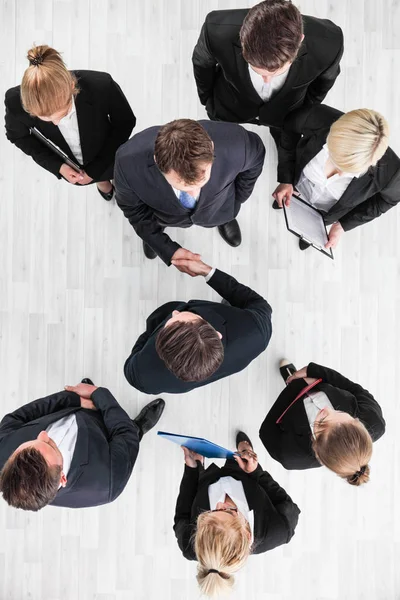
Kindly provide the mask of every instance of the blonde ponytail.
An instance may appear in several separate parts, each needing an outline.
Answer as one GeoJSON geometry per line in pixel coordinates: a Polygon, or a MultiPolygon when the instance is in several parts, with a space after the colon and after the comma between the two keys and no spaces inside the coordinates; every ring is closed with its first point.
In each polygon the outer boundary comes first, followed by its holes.
{"type": "Polygon", "coordinates": [[[47,117],[67,107],[73,95],[77,95],[79,91],[75,77],[67,68],[59,52],[47,45],[33,46],[27,54],[30,65],[24,73],[20,91],[22,104],[26,112],[37,117],[43,116],[47,117]]]}

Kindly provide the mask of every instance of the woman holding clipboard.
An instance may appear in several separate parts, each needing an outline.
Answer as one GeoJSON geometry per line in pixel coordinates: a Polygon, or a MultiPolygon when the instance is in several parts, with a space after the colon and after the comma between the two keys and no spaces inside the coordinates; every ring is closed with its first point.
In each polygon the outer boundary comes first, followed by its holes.
{"type": "MultiPolygon", "coordinates": [[[[278,186],[274,192],[273,208],[282,208],[283,203],[289,207],[293,192],[323,214],[326,225],[332,225],[325,248],[335,248],[344,232],[349,231],[378,217],[397,204],[400,198],[400,159],[388,146],[389,129],[385,118],[375,111],[367,109],[354,110],[344,114],[340,111],[325,105],[315,105],[293,111],[285,120],[278,152],[278,186]]],[[[310,245],[300,238],[300,249],[304,250],[310,245]]]]}
{"type": "Polygon", "coordinates": [[[6,113],[5,122],[7,138],[43,168],[73,184],[85,185],[96,182],[99,193],[106,200],[111,200],[113,193],[112,183],[115,154],[120,145],[128,140],[136,120],[128,102],[121,89],[108,73],[87,70],[69,71],[62,60],[60,53],[46,45],[33,47],[27,54],[30,65],[25,71],[21,85],[7,90],[5,98],[6,113]]]}
{"type": "Polygon", "coordinates": [[[370,468],[368,464],[371,458],[373,445],[385,432],[385,423],[380,406],[369,392],[358,384],[351,381],[332,369],[311,363],[299,371],[285,359],[280,362],[280,372],[287,385],[270,410],[260,428],[260,439],[271,456],[289,470],[301,470],[325,466],[352,485],[358,486],[369,481],[370,468]]]}
{"type": "Polygon", "coordinates": [[[250,554],[259,554],[290,541],[297,525],[300,510],[287,494],[259,464],[251,442],[245,433],[239,432],[236,438],[237,454],[220,468],[213,463],[205,470],[202,456],[184,447],[185,467],[176,506],[174,529],[178,544],[185,558],[189,560],[197,560],[199,564],[197,578],[202,593],[211,597],[230,590],[234,583],[234,573],[244,566],[250,554]]]}

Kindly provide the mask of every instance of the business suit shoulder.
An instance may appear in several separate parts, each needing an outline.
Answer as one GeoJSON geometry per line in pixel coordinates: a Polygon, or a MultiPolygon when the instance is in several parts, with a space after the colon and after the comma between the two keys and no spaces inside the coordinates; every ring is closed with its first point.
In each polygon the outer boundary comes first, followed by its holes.
{"type": "Polygon", "coordinates": [[[257,139],[261,142],[261,138],[256,133],[250,132],[240,125],[235,123],[222,122],[207,120],[199,120],[199,124],[204,128],[215,143],[219,143],[221,147],[227,147],[231,153],[233,144],[237,143],[243,145],[243,142],[247,140],[251,142],[252,140],[257,139]]]}
{"type": "Polygon", "coordinates": [[[219,10],[213,11],[207,14],[205,22],[207,32],[211,39],[217,41],[229,41],[234,42],[239,40],[239,32],[245,18],[249,10],[250,9],[229,9],[227,10],[219,10]]]}
{"type": "Polygon", "coordinates": [[[389,185],[391,187],[395,187],[400,190],[400,157],[389,147],[383,156],[378,162],[375,168],[372,171],[379,190],[389,185]]]}
{"type": "Polygon", "coordinates": [[[142,169],[144,165],[148,165],[149,154],[153,157],[154,149],[154,145],[157,134],[161,126],[153,126],[136,134],[125,143],[121,145],[116,154],[117,159],[120,164],[129,161],[130,165],[130,168],[137,170],[142,169]]]}
{"type": "Polygon", "coordinates": [[[106,89],[110,86],[113,81],[112,77],[109,73],[100,71],[86,70],[73,70],[72,72],[75,76],[78,83],[78,87],[83,87],[86,89],[91,89],[94,91],[98,91],[106,89]]]}
{"type": "Polygon", "coordinates": [[[344,41],[343,33],[340,27],[328,19],[322,19],[307,15],[303,15],[303,21],[304,33],[308,51],[311,51],[317,55],[321,55],[326,62],[330,55],[336,56],[338,52],[342,49],[344,41]]]}
{"type": "Polygon", "coordinates": [[[32,121],[32,118],[24,109],[22,105],[20,93],[20,84],[6,91],[5,96],[5,103],[6,111],[11,113],[17,118],[24,118],[32,121]]]}

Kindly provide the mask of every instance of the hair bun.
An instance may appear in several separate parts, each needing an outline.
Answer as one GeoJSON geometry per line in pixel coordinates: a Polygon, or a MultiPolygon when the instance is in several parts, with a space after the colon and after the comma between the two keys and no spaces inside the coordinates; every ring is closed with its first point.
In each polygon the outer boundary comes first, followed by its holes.
{"type": "Polygon", "coordinates": [[[369,481],[369,476],[370,470],[369,465],[364,465],[357,471],[354,474],[347,478],[348,483],[352,485],[358,486],[369,481]]]}
{"type": "Polygon", "coordinates": [[[44,59],[43,56],[39,55],[32,58],[29,57],[29,61],[31,66],[37,66],[42,64],[44,59]]]}

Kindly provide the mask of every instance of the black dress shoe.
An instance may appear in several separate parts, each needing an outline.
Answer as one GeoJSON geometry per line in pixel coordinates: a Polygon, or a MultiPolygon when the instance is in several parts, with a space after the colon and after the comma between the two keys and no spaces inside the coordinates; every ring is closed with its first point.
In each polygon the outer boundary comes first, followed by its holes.
{"type": "Polygon", "coordinates": [[[303,251],[307,249],[311,246],[311,244],[307,242],[302,239],[300,239],[299,242],[299,247],[301,251],[303,251]]]}
{"type": "Polygon", "coordinates": [[[248,442],[248,443],[253,450],[253,446],[252,443],[248,437],[244,432],[240,431],[239,431],[236,436],[236,448],[238,448],[239,444],[244,441],[248,442]]]}
{"type": "Polygon", "coordinates": [[[156,258],[157,257],[157,253],[145,242],[143,240],[143,250],[146,257],[146,258],[151,259],[151,260],[156,258]]]}
{"type": "Polygon", "coordinates": [[[104,199],[107,201],[108,201],[112,200],[114,193],[114,187],[112,184],[112,188],[110,192],[106,193],[103,192],[96,186],[99,193],[102,197],[104,199]]]}
{"type": "Polygon", "coordinates": [[[92,380],[88,378],[85,378],[81,380],[81,383],[92,385],[94,385],[94,384],[92,380]]]}
{"type": "Polygon", "coordinates": [[[297,371],[296,367],[291,363],[290,363],[280,367],[279,366],[279,370],[282,377],[285,383],[287,379],[297,371]]]}
{"type": "Polygon", "coordinates": [[[221,236],[224,240],[229,245],[233,247],[237,247],[241,244],[242,238],[240,228],[238,223],[236,219],[235,219],[223,225],[218,226],[218,230],[221,236]]]}
{"type": "Polygon", "coordinates": [[[272,208],[276,210],[280,210],[284,207],[278,205],[277,199],[276,201],[275,199],[272,205],[272,208]]]}
{"type": "Polygon", "coordinates": [[[133,421],[139,428],[139,439],[140,441],[145,433],[146,433],[156,425],[160,418],[164,410],[165,406],[165,401],[160,398],[149,403],[143,408],[139,414],[133,421]]]}

